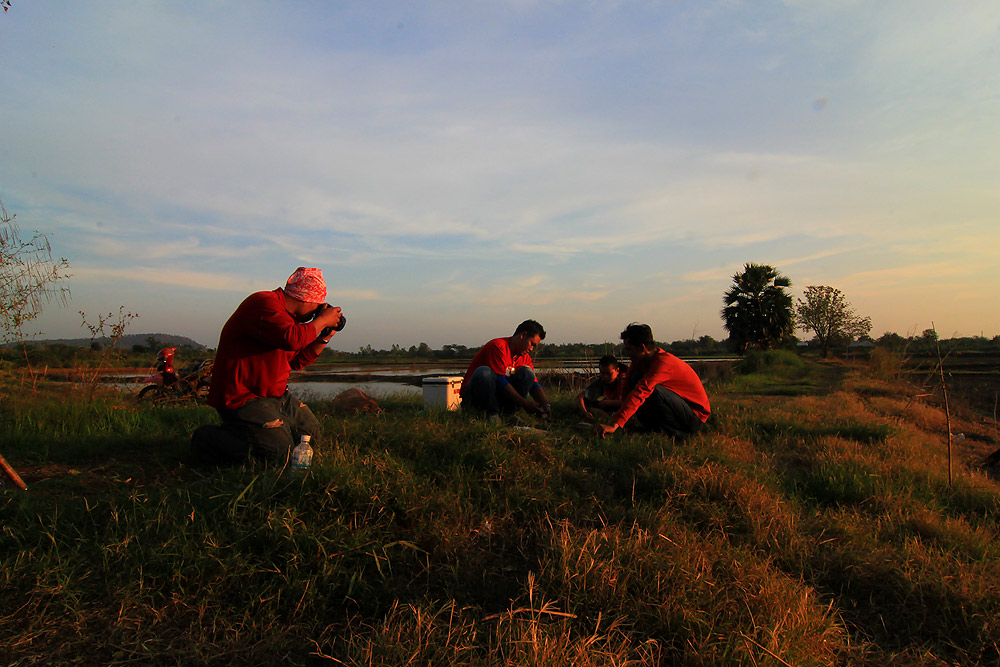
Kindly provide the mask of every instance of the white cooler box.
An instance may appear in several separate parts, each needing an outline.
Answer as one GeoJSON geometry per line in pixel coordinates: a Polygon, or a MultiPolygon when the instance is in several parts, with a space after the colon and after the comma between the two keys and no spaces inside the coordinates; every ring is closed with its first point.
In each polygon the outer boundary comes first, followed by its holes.
{"type": "Polygon", "coordinates": [[[463,380],[462,376],[425,377],[422,381],[423,398],[425,407],[429,409],[447,410],[452,411],[459,409],[461,402],[459,391],[463,380]]]}

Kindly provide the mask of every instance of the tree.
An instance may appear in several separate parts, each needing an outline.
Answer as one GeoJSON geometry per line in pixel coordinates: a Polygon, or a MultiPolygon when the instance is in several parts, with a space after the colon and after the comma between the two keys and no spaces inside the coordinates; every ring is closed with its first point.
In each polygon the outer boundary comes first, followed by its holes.
{"type": "Polygon", "coordinates": [[[456,344],[445,344],[442,349],[442,356],[452,358],[465,356],[469,354],[469,348],[464,345],[456,344]]]}
{"type": "Polygon", "coordinates": [[[769,265],[747,263],[742,272],[733,276],[733,284],[724,295],[725,306],[722,311],[724,327],[729,333],[729,340],[735,350],[741,354],[751,347],[769,349],[792,334],[794,321],[792,298],[785,290],[791,286],[791,281],[769,265]]]}
{"type": "Polygon", "coordinates": [[[55,299],[65,301],[70,290],[60,284],[69,277],[65,270],[69,267],[66,259],[53,260],[48,237],[38,231],[27,241],[23,241],[14,220],[16,216],[8,214],[0,201],[0,342],[5,343],[25,340],[24,326],[41,313],[43,303],[55,299]]]}
{"type": "Polygon", "coordinates": [[[891,350],[901,350],[905,348],[908,342],[906,338],[894,332],[886,332],[876,340],[877,344],[891,350]]]}
{"type": "Polygon", "coordinates": [[[830,346],[850,342],[868,335],[872,326],[870,317],[858,317],[850,304],[839,289],[827,286],[806,286],[805,299],[798,299],[796,313],[798,320],[798,328],[804,331],[812,331],[820,345],[822,357],[827,357],[830,346]]]}

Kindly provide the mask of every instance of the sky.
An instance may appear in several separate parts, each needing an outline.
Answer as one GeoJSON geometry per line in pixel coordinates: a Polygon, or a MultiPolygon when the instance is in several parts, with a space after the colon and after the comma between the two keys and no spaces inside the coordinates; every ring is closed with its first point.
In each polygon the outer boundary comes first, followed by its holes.
{"type": "Polygon", "coordinates": [[[791,279],[796,299],[808,285],[830,285],[873,321],[872,333],[918,334],[933,325],[942,337],[1000,334],[996,292],[1000,266],[1000,5],[995,0],[568,1],[232,2],[14,0],[0,19],[0,200],[25,234],[39,229],[70,266],[68,305],[48,304],[33,328],[45,338],[88,337],[81,321],[131,311],[128,333],[179,333],[214,348],[223,323],[248,293],[280,287],[297,266],[318,266],[349,323],[330,346],[340,350],[455,344],[477,346],[530,318],[542,322],[552,343],[614,341],[630,321],[649,323],[659,341],[726,336],[720,315],[723,294],[746,262],[769,264],[791,279]]]}

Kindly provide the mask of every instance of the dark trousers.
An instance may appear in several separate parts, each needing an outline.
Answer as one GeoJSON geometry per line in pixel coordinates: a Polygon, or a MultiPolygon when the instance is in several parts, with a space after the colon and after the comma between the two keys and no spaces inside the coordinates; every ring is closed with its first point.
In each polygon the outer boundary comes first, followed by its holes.
{"type": "MultiPolygon", "coordinates": [[[[463,396],[462,405],[463,409],[470,409],[490,414],[513,414],[518,407],[506,394],[497,381],[497,376],[489,366],[481,366],[474,371],[467,384],[463,396]]],[[[521,397],[527,397],[536,380],[533,370],[527,366],[519,366],[507,380],[521,397]]]]}
{"type": "Polygon", "coordinates": [[[259,398],[251,400],[236,410],[218,410],[223,426],[204,426],[197,429],[192,437],[192,448],[194,455],[202,460],[218,464],[242,462],[251,454],[268,461],[283,462],[301,435],[306,434],[316,436],[320,430],[319,421],[308,407],[288,391],[281,398],[259,398]]]}
{"type": "Polygon", "coordinates": [[[646,430],[666,433],[677,438],[683,438],[697,432],[703,424],[694,412],[690,404],[674,392],[659,384],[650,396],[644,401],[635,414],[641,426],[646,430]]]}

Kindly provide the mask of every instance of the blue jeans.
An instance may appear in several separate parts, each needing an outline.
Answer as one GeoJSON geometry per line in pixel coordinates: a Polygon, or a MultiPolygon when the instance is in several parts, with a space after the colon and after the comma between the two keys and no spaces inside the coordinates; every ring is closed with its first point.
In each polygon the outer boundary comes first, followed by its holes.
{"type": "MultiPolygon", "coordinates": [[[[489,415],[496,414],[512,414],[516,411],[518,406],[513,402],[499,384],[496,373],[488,366],[481,366],[475,370],[470,377],[465,389],[462,403],[463,409],[470,409],[484,412],[489,415]]],[[[534,372],[529,366],[519,366],[507,380],[521,397],[527,397],[536,380],[534,372]]]]}
{"type": "Polygon", "coordinates": [[[696,432],[701,428],[702,423],[693,410],[690,404],[674,392],[659,384],[650,396],[644,401],[635,414],[641,426],[646,430],[666,433],[676,438],[683,438],[696,432]]]}

